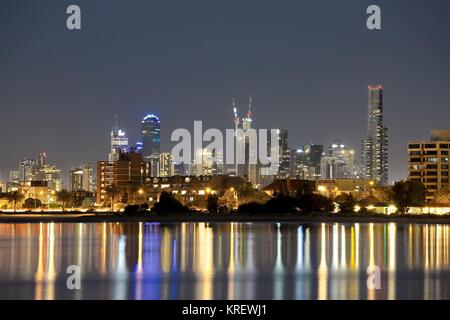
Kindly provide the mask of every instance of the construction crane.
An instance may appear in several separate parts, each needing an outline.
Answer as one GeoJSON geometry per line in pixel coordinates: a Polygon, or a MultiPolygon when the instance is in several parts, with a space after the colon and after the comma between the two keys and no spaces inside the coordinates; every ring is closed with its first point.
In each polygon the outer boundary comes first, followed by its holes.
{"type": "Polygon", "coordinates": [[[237,153],[238,149],[238,129],[240,121],[238,114],[236,103],[236,99],[234,97],[232,100],[234,116],[235,128],[235,138],[236,136],[235,145],[236,145],[235,150],[236,154],[235,155],[235,171],[236,169],[235,176],[239,175],[238,174],[238,157],[237,153]]]}
{"type": "Polygon", "coordinates": [[[251,112],[252,106],[252,104],[253,96],[251,95],[250,94],[249,105],[248,111],[247,118],[251,120],[252,114],[252,110],[251,112]]]}

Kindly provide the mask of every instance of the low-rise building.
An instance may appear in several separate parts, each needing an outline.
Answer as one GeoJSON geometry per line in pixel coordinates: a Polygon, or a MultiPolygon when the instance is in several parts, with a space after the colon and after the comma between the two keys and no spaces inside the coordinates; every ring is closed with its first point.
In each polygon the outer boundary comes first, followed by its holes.
{"type": "Polygon", "coordinates": [[[442,189],[449,188],[449,163],[450,141],[450,130],[433,130],[431,133],[431,139],[427,141],[413,141],[408,143],[408,180],[421,182],[425,185],[426,191],[426,198],[427,202],[433,202],[436,192],[442,189]]]}

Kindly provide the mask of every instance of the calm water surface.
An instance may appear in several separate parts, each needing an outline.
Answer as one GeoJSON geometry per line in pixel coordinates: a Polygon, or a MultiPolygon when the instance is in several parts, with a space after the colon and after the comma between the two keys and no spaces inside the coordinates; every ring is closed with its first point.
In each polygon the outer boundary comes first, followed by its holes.
{"type": "Polygon", "coordinates": [[[40,224],[0,224],[0,299],[386,299],[450,299],[450,278],[449,225],[382,224],[336,224],[218,223],[94,223],[90,224],[72,223],[44,223],[40,224]],[[68,290],[66,283],[68,275],[66,271],[69,265],[79,265],[81,269],[81,290],[68,290]],[[381,288],[377,290],[368,289],[366,269],[370,266],[379,266],[381,273],[381,288]]]}

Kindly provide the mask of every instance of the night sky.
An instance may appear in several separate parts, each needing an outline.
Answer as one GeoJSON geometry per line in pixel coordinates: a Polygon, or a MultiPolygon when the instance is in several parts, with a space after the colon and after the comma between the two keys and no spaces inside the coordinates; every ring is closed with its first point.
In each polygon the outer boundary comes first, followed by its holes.
{"type": "Polygon", "coordinates": [[[11,170],[17,170],[20,159],[36,157],[37,153],[45,151],[67,177],[68,170],[83,163],[106,159],[109,151],[109,135],[116,113],[132,144],[139,140],[140,118],[148,112],[160,115],[162,151],[170,151],[170,133],[177,128],[192,129],[194,120],[202,120],[207,128],[233,128],[231,99],[236,96],[243,115],[250,94],[254,95],[254,127],[273,128],[281,126],[288,129],[290,146],[296,148],[309,143],[329,145],[335,137],[358,150],[366,129],[367,85],[382,83],[385,88],[385,124],[390,130],[390,180],[398,180],[406,176],[406,145],[408,140],[427,139],[432,128],[450,129],[450,0],[339,0],[280,1],[246,0],[121,1],[117,0],[0,0],[0,170],[3,181],[11,170]],[[77,3],[82,9],[82,31],[69,31],[66,27],[66,7],[77,3]],[[366,8],[373,3],[382,8],[382,31],[369,31],[366,27],[366,8]]]}

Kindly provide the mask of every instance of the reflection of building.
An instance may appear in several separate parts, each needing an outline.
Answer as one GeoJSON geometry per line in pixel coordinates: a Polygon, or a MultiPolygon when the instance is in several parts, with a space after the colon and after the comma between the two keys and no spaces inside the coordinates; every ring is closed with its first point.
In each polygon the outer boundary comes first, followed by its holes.
{"type": "Polygon", "coordinates": [[[157,177],[158,173],[158,164],[160,152],[160,121],[157,116],[153,114],[149,114],[143,118],[142,123],[141,131],[142,143],[142,154],[145,161],[151,163],[152,175],[157,177]]]}
{"type": "Polygon", "coordinates": [[[349,149],[345,147],[345,145],[341,144],[339,140],[335,140],[328,150],[326,154],[322,156],[321,163],[321,177],[325,179],[348,178],[355,178],[356,176],[355,160],[354,159],[355,154],[354,150],[349,149]]]}
{"type": "Polygon", "coordinates": [[[423,141],[409,142],[408,147],[408,180],[421,182],[425,185],[427,192],[426,197],[427,201],[433,201],[436,192],[442,189],[449,188],[449,163],[450,141],[450,131],[438,130],[434,130],[430,141],[423,141]]]}
{"type": "Polygon", "coordinates": [[[378,180],[382,186],[388,184],[388,130],[383,123],[383,86],[368,87],[368,119],[367,134],[362,144],[362,169],[364,178],[378,180]]]}
{"type": "Polygon", "coordinates": [[[136,190],[144,184],[146,178],[150,176],[150,164],[143,161],[142,155],[138,153],[131,152],[127,153],[121,153],[118,160],[114,161],[101,161],[97,163],[97,204],[103,204],[106,200],[106,189],[111,186],[115,186],[119,188],[129,188],[136,190]]]}

